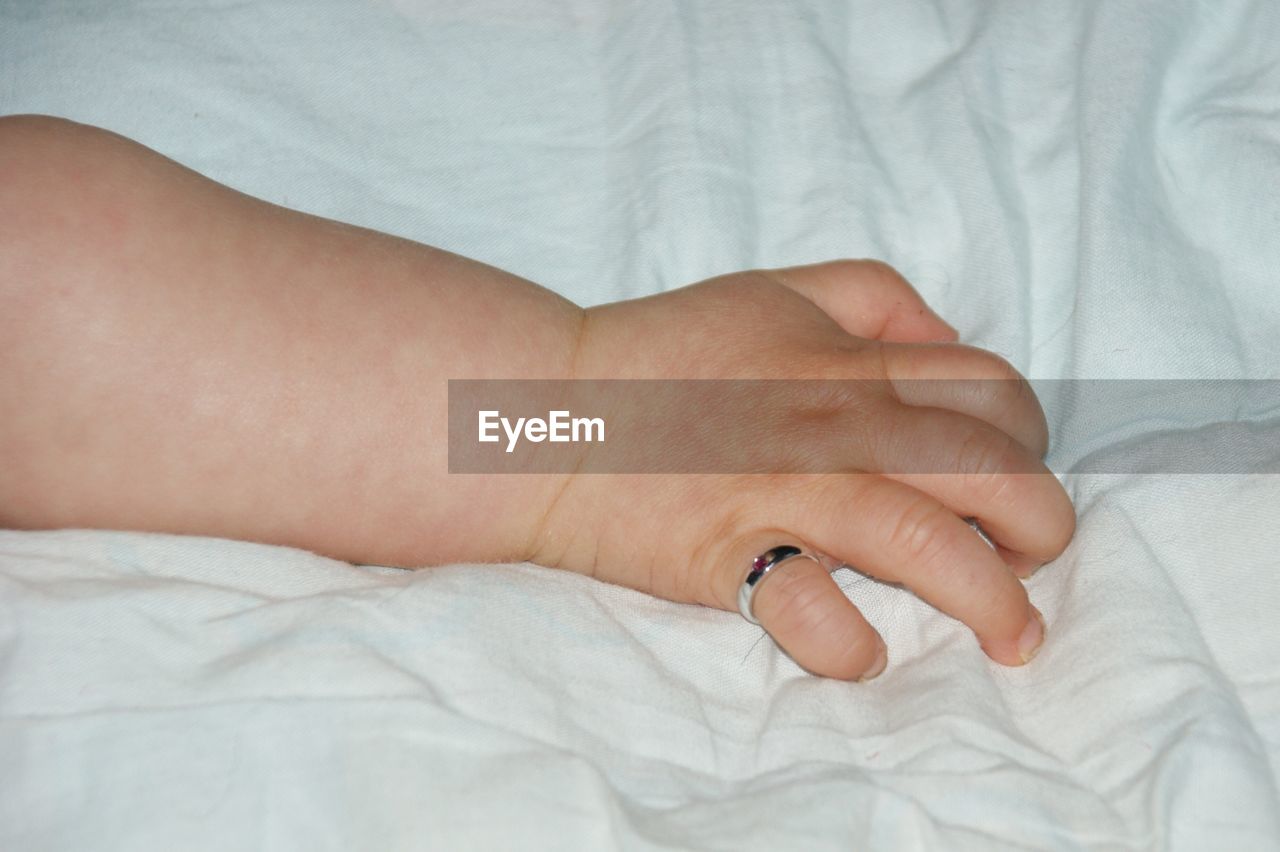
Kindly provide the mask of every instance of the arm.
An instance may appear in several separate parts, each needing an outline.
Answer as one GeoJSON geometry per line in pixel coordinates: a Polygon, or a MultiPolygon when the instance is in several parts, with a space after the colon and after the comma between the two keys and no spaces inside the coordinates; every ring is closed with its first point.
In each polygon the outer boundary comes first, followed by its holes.
{"type": "MultiPolygon", "coordinates": [[[[227,189],[116,135],[55,119],[0,119],[0,298],[0,523],[20,527],[110,527],[222,536],[297,546],[354,561],[417,566],[451,562],[532,560],[683,601],[735,610],[737,590],[753,557],[780,543],[798,541],[911,591],[971,627],[988,657],[1011,666],[1025,662],[1040,644],[1043,623],[1019,580],[1063,550],[1075,528],[1071,502],[1040,460],[1048,443],[1044,417],[1026,382],[996,356],[961,345],[904,280],[880,263],[850,261],[725,276],[669,293],[584,311],[528,281],[433,248],[276,207],[227,189]],[[859,378],[845,399],[800,399],[741,430],[742,446],[765,457],[797,451],[813,463],[814,475],[532,475],[450,476],[447,465],[448,378],[859,378]],[[997,392],[977,392],[912,379],[997,378],[997,392]],[[993,552],[963,521],[976,516],[997,544],[993,552]]],[[[761,590],[754,610],[767,630],[801,665],[821,674],[851,678],[883,666],[885,644],[819,565],[792,559],[761,590]]]]}
{"type": "Polygon", "coordinates": [[[412,242],[275,207],[217,184],[113,133],[50,119],[5,119],[0,131],[0,280],[5,307],[0,320],[0,522],[17,527],[102,527],[195,533],[293,545],[352,560],[402,565],[526,559],[532,520],[560,483],[548,477],[445,477],[447,377],[557,378],[567,375],[583,311],[545,289],[480,263],[412,242]]]}

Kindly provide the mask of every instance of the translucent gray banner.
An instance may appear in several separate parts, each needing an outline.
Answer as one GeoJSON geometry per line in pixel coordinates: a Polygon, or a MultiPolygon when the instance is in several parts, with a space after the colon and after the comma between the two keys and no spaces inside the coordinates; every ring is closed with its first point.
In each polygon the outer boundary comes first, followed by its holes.
{"type": "Polygon", "coordinates": [[[582,381],[454,380],[449,381],[449,469],[451,473],[652,473],[726,474],[867,472],[949,474],[1015,466],[1029,455],[1003,438],[1010,434],[1023,445],[1034,445],[1038,433],[1036,399],[1044,411],[1051,439],[1045,462],[1054,473],[1248,474],[1280,472],[1280,380],[1031,380],[937,380],[586,380],[582,381]]]}

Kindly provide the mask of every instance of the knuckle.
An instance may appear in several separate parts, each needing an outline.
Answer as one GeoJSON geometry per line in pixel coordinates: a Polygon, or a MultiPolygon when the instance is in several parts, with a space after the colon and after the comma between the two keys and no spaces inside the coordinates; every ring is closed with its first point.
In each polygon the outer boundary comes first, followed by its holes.
{"type": "Polygon", "coordinates": [[[838,625],[832,625],[832,630],[823,633],[827,657],[824,661],[824,674],[845,680],[856,678],[864,674],[875,660],[877,643],[870,631],[863,635],[859,635],[858,631],[844,628],[845,621],[838,625]]]}
{"type": "Polygon", "coordinates": [[[982,504],[989,507],[1015,507],[1028,504],[1028,500],[1034,493],[1034,481],[1024,474],[1017,451],[1018,445],[1013,438],[1002,433],[966,442],[961,448],[958,464],[966,491],[970,493],[982,504]]]}
{"type": "Polygon", "coordinates": [[[983,409],[991,413],[994,422],[1016,424],[1019,432],[1027,438],[1029,448],[1041,456],[1048,448],[1048,429],[1043,411],[1030,383],[1016,368],[1001,356],[985,350],[970,348],[966,366],[967,379],[973,384],[969,390],[983,409]]]}
{"type": "Polygon", "coordinates": [[[1025,624],[1029,599],[1024,586],[1020,582],[1002,583],[991,593],[971,617],[970,627],[980,634],[1007,636],[1014,639],[1025,624]]]}
{"type": "Polygon", "coordinates": [[[1011,381],[1024,378],[1007,359],[997,353],[974,346],[965,345],[961,348],[966,354],[966,371],[976,378],[997,381],[1011,381]]]}
{"type": "Polygon", "coordinates": [[[1025,378],[1003,357],[993,352],[972,345],[960,344],[944,350],[938,350],[935,354],[941,364],[945,358],[946,367],[945,371],[960,379],[972,381],[988,397],[1002,397],[1006,396],[996,392],[1006,387],[1012,397],[1014,391],[1021,392],[1016,386],[1025,382],[1025,378]]]}
{"type": "Polygon", "coordinates": [[[790,574],[780,565],[780,576],[772,579],[773,593],[773,620],[779,633],[793,634],[817,629],[824,619],[823,608],[823,588],[808,576],[790,574]]]}
{"type": "Polygon", "coordinates": [[[975,425],[961,440],[956,451],[956,464],[959,471],[967,476],[972,487],[983,489],[988,495],[1000,487],[1006,473],[1016,470],[1015,443],[1013,438],[993,428],[981,428],[975,425]]]}
{"type": "Polygon", "coordinates": [[[889,529],[887,540],[889,548],[901,558],[913,563],[928,562],[947,545],[945,516],[949,511],[943,505],[924,502],[919,502],[900,513],[889,529]]]}

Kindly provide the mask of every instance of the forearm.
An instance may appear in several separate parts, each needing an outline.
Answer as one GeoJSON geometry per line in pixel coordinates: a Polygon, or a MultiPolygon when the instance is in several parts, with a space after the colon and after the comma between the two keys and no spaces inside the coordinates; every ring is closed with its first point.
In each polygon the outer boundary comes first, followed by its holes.
{"type": "Polygon", "coordinates": [[[531,283],[446,252],[274,207],[226,189],[121,138],[86,129],[35,145],[40,127],[9,133],[0,214],[6,223],[0,252],[6,301],[0,337],[0,522],[21,527],[89,526],[199,533],[294,545],[349,559],[397,564],[523,558],[536,516],[558,487],[554,477],[449,477],[447,471],[447,379],[452,378],[559,378],[569,371],[582,314],[577,307],[531,283]]]}

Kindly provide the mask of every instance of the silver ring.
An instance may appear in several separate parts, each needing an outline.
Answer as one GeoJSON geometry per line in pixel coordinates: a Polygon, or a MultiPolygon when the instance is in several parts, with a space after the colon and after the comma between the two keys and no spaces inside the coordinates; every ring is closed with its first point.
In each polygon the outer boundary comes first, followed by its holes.
{"type": "Polygon", "coordinates": [[[791,545],[778,545],[754,558],[750,569],[739,588],[738,597],[738,606],[740,614],[750,623],[760,625],[759,620],[754,616],[753,607],[754,598],[764,579],[775,568],[787,560],[799,557],[809,559],[820,565],[827,567],[819,557],[791,545]]]}
{"type": "Polygon", "coordinates": [[[981,526],[977,519],[973,517],[967,517],[963,519],[977,534],[988,546],[995,550],[996,546],[993,541],[981,526]]]}

